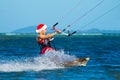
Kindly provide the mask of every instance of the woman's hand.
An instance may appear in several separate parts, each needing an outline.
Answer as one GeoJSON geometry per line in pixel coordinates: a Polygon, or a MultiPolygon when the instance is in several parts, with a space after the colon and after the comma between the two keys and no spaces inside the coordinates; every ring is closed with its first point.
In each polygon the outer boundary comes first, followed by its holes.
{"type": "Polygon", "coordinates": [[[61,30],[56,30],[57,33],[61,33],[61,30]]]}

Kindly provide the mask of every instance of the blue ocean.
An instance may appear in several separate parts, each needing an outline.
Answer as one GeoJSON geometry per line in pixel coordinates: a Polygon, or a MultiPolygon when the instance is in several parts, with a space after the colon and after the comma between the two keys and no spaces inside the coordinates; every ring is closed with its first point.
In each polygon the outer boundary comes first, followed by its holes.
{"type": "Polygon", "coordinates": [[[0,38],[0,80],[120,80],[120,35],[76,35],[68,37],[61,35],[55,36],[53,43],[52,41],[52,46],[58,50],[56,51],[51,52],[44,54],[46,55],[41,55],[39,54],[40,50],[40,48],[36,40],[36,35],[1,35],[0,38]],[[84,58],[89,57],[90,59],[87,64],[86,66],[80,66],[68,67],[58,66],[53,63],[49,58],[53,57],[56,62],[70,61],[74,60],[78,58],[84,58]]]}

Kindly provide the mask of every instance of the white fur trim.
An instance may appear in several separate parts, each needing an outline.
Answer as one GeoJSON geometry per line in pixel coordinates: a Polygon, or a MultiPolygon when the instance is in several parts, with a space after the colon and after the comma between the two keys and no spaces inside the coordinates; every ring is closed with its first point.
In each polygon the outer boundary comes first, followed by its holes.
{"type": "Polygon", "coordinates": [[[41,31],[46,29],[47,27],[45,24],[41,29],[37,30],[36,29],[36,33],[42,32],[41,31]]]}

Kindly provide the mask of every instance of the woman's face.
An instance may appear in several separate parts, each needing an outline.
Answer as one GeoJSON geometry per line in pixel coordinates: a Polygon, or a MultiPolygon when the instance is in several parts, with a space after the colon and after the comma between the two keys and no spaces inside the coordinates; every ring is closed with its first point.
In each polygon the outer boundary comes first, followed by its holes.
{"type": "Polygon", "coordinates": [[[41,33],[46,34],[46,30],[48,29],[46,29],[41,31],[43,32],[41,33]]]}

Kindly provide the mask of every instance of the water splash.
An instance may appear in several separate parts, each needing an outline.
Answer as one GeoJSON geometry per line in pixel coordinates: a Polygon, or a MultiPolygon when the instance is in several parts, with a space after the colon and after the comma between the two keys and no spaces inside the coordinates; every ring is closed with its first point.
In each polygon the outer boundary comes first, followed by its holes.
{"type": "Polygon", "coordinates": [[[18,57],[11,57],[13,56],[9,57],[5,57],[5,56],[1,59],[0,64],[0,72],[12,72],[27,71],[37,71],[46,70],[50,70],[60,68],[65,68],[62,66],[55,65],[58,64],[69,61],[77,59],[76,58],[76,57],[72,55],[65,54],[64,51],[50,51],[48,52],[43,55],[42,55],[35,57],[28,57],[24,58],[26,57],[22,57],[16,56],[18,57]]]}

